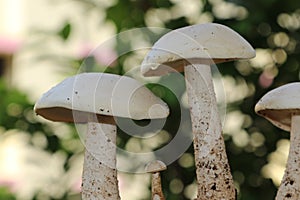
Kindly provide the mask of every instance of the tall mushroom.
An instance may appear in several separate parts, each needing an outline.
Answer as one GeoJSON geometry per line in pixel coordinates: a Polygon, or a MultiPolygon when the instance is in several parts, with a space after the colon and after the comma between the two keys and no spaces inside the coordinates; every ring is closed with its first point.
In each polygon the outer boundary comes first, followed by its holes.
{"type": "Polygon", "coordinates": [[[255,111],[260,115],[268,120],[273,124],[281,129],[286,131],[290,131],[290,147],[287,164],[284,175],[278,190],[276,198],[278,200],[288,199],[289,200],[300,200],[300,156],[299,158],[300,150],[300,93],[300,83],[298,82],[284,85],[273,90],[264,95],[258,102],[255,107],[255,111]]]}
{"type": "Polygon", "coordinates": [[[210,64],[218,63],[242,59],[248,59],[255,56],[255,52],[251,45],[237,33],[225,26],[213,23],[208,23],[190,26],[171,31],[159,39],[154,45],[142,63],[142,73],[146,76],[161,76],[167,74],[175,69],[180,72],[185,72],[188,100],[192,123],[192,129],[194,137],[194,142],[195,160],[198,188],[197,199],[209,199],[213,200],[228,199],[235,199],[235,191],[226,153],[222,133],[220,119],[218,113],[216,99],[212,79],[210,64]]]}
{"type": "Polygon", "coordinates": [[[124,76],[100,73],[84,73],[66,79],[48,91],[39,99],[35,105],[35,112],[47,119],[60,122],[87,123],[87,131],[85,139],[85,150],[82,184],[82,200],[97,200],[101,199],[110,200],[115,200],[120,199],[118,190],[118,186],[116,164],[116,126],[114,116],[135,119],[143,119],[164,118],[168,116],[169,111],[167,106],[164,102],[154,95],[145,87],[134,79],[124,76]]]}
{"type": "Polygon", "coordinates": [[[151,200],[165,200],[165,198],[162,189],[161,182],[160,171],[163,171],[167,169],[166,164],[159,160],[154,160],[146,165],[145,169],[147,173],[151,173],[152,174],[151,181],[152,182],[151,185],[152,196],[151,200]]]}

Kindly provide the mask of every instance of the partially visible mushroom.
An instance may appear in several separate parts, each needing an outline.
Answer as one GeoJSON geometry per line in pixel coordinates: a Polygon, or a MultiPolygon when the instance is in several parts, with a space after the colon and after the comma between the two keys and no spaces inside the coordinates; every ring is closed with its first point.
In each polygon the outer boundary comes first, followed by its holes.
{"type": "Polygon", "coordinates": [[[97,200],[101,199],[110,200],[115,200],[120,199],[118,188],[117,172],[116,167],[116,128],[114,116],[136,119],[145,119],[164,118],[168,116],[169,112],[167,105],[139,82],[129,77],[102,73],[84,73],[66,79],[45,93],[37,102],[34,109],[37,114],[42,116],[47,119],[60,122],[88,123],[88,126],[85,141],[86,152],[85,150],[82,184],[82,200],[97,200]]]}
{"type": "Polygon", "coordinates": [[[237,33],[225,26],[213,23],[209,23],[190,26],[171,31],[159,39],[154,45],[146,57],[143,61],[141,70],[144,76],[160,76],[165,75],[171,72],[175,69],[180,72],[184,71],[185,75],[188,99],[190,110],[194,140],[195,162],[198,187],[197,199],[206,200],[235,199],[235,190],[228,162],[223,139],[222,131],[212,79],[210,64],[218,63],[242,59],[248,59],[255,56],[255,52],[251,45],[237,33]]]}
{"type": "Polygon", "coordinates": [[[165,200],[165,198],[162,189],[161,182],[160,171],[163,171],[167,169],[166,165],[161,161],[159,160],[155,160],[149,163],[148,163],[145,169],[146,171],[147,172],[152,174],[152,182],[151,186],[152,190],[152,200],[165,200]]]}
{"type": "Polygon", "coordinates": [[[300,200],[300,133],[300,83],[298,82],[284,85],[273,90],[264,95],[258,102],[255,107],[255,112],[268,120],[273,124],[281,129],[286,131],[290,131],[290,147],[286,169],[284,175],[277,193],[276,200],[284,200],[282,199],[290,200],[300,200]]]}

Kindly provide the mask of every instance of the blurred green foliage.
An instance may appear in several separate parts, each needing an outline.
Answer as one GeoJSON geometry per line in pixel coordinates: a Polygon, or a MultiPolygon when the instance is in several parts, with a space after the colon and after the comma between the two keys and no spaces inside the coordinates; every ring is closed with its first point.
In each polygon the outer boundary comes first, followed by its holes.
{"type": "Polygon", "coordinates": [[[10,190],[4,187],[0,187],[0,199],[10,200],[14,200],[16,199],[13,194],[9,191],[10,190]]]}
{"type": "Polygon", "coordinates": [[[0,80],[0,97],[1,95],[0,104],[0,110],[1,114],[0,117],[0,121],[1,127],[7,130],[14,129],[21,130],[30,134],[33,134],[37,132],[43,132],[47,139],[47,144],[48,144],[45,148],[46,151],[54,152],[60,149],[59,145],[59,141],[57,137],[53,133],[51,128],[41,123],[36,121],[33,116],[35,115],[33,111],[33,104],[28,99],[25,94],[20,91],[10,87],[2,80],[0,80]]]}
{"type": "MultiPolygon", "coordinates": [[[[259,98],[269,90],[290,82],[299,81],[299,74],[300,8],[300,1],[290,0],[280,1],[282,0],[254,0],[250,1],[240,0],[202,0],[203,5],[199,10],[199,14],[205,13],[211,21],[223,24],[237,31],[258,50],[266,50],[271,57],[271,61],[261,66],[249,62],[224,63],[217,66],[223,76],[234,80],[235,88],[244,85],[249,94],[243,98],[227,102],[227,115],[239,110],[245,118],[241,128],[250,137],[258,132],[264,134],[265,140],[258,148],[250,143],[241,146],[237,145],[230,133],[225,132],[226,146],[231,169],[238,189],[238,200],[274,199],[276,188],[270,179],[265,178],[260,171],[268,162],[269,155],[276,150],[276,145],[279,140],[289,138],[288,133],[281,131],[254,113],[254,107],[259,98]],[[216,7],[221,4],[242,7],[239,12],[243,13],[246,9],[246,14],[236,15],[229,14],[229,17],[223,16],[216,7]],[[265,85],[262,80],[266,80],[270,83],[265,85]]],[[[49,127],[36,121],[31,118],[33,105],[26,99],[26,95],[6,86],[0,81],[0,113],[0,125],[6,129],[19,129],[31,133],[42,131],[46,135],[48,144],[45,150],[52,152],[63,150],[67,152],[69,159],[73,153],[65,149],[49,127]]],[[[117,0],[115,4],[105,9],[106,15],[106,20],[112,22],[115,26],[118,33],[133,28],[146,26],[145,16],[149,11],[162,8],[170,11],[177,1],[163,0],[117,0]]],[[[182,200],[187,198],[184,193],[185,187],[195,182],[195,171],[194,166],[184,166],[179,160],[170,165],[162,175],[164,191],[168,200],[182,200]],[[178,191],[170,185],[175,179],[179,179],[184,187],[178,191]]],[[[179,117],[178,105],[174,96],[165,91],[163,98],[171,107],[172,113],[164,128],[171,133],[175,133],[173,120],[179,117]]],[[[162,22],[166,28],[173,29],[189,25],[195,23],[183,13],[162,22]]],[[[67,22],[63,27],[58,30],[56,36],[67,41],[72,36],[73,26],[71,22],[67,22]]],[[[103,10],[101,5],[92,0],[76,0],[75,2],[92,10],[103,10]]],[[[115,68],[109,68],[109,73],[125,74],[123,67],[125,58],[118,60],[115,68]]],[[[74,58],[70,60],[70,65],[77,69],[82,61],[74,58]]],[[[129,138],[127,134],[120,134],[121,146],[125,146],[129,138]]],[[[194,147],[190,146],[185,155],[192,155],[194,147]]],[[[0,190],[0,198],[5,195],[5,191],[0,190]]],[[[91,58],[89,66],[95,61],[91,58]]],[[[150,90],[156,86],[149,85],[150,90]]],[[[3,198],[8,200],[10,197],[3,198]]]]}

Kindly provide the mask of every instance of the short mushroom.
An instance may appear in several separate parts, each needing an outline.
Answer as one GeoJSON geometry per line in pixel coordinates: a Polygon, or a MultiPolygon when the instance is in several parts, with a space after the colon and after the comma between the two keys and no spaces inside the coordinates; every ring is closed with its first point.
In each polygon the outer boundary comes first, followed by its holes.
{"type": "Polygon", "coordinates": [[[166,164],[159,160],[154,160],[146,165],[145,169],[146,171],[147,172],[152,174],[152,182],[151,186],[152,190],[152,200],[165,200],[165,198],[162,189],[161,182],[160,171],[163,171],[167,169],[166,164]]]}
{"type": "Polygon", "coordinates": [[[47,119],[60,122],[87,123],[87,131],[85,139],[85,150],[82,184],[82,200],[97,200],[95,199],[115,200],[120,199],[118,188],[117,172],[116,167],[116,126],[114,116],[119,117],[130,118],[138,120],[143,119],[164,118],[168,116],[169,111],[167,105],[143,85],[130,77],[101,73],[83,73],[66,79],[48,91],[39,99],[35,105],[35,112],[47,119]]]}
{"type": "Polygon", "coordinates": [[[300,83],[298,82],[296,83],[290,83],[277,88],[269,92],[262,97],[258,102],[255,107],[255,112],[268,120],[273,124],[281,129],[286,131],[290,131],[290,147],[286,169],[282,180],[277,193],[276,199],[279,200],[285,199],[294,200],[300,200],[300,168],[299,170],[300,162],[300,156],[299,158],[300,150],[300,102],[299,104],[300,96],[300,83]]]}
{"type": "Polygon", "coordinates": [[[248,59],[255,56],[255,52],[251,45],[237,33],[225,26],[213,23],[208,23],[184,27],[170,32],[160,38],[154,45],[142,63],[142,74],[146,76],[161,76],[173,71],[185,72],[188,101],[190,108],[194,141],[195,160],[198,188],[197,199],[213,199],[217,200],[224,199],[235,199],[235,190],[225,149],[222,133],[221,123],[218,112],[215,94],[213,86],[210,64],[218,63],[242,59],[248,59]]]}

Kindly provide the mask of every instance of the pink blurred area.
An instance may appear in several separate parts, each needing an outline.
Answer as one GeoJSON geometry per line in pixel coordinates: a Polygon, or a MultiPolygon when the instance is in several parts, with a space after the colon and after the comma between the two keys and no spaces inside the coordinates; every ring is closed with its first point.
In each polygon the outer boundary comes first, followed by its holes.
{"type": "Polygon", "coordinates": [[[90,56],[93,56],[98,64],[108,67],[113,67],[116,65],[117,55],[115,51],[113,49],[100,46],[98,47],[96,47],[90,44],[81,44],[77,54],[78,58],[82,59],[86,58],[90,56]]]}
{"type": "Polygon", "coordinates": [[[274,80],[274,76],[266,70],[260,75],[259,79],[259,83],[262,88],[267,88],[271,86],[274,80]]]}
{"type": "Polygon", "coordinates": [[[12,193],[16,192],[20,186],[20,181],[19,181],[16,179],[0,179],[0,188],[3,187],[1,188],[6,188],[12,193]]]}
{"type": "Polygon", "coordinates": [[[21,47],[21,41],[18,39],[8,38],[10,37],[4,36],[0,36],[0,54],[3,54],[8,55],[16,53],[21,47]]]}
{"type": "Polygon", "coordinates": [[[78,180],[74,182],[71,186],[71,189],[73,192],[80,193],[81,191],[82,180],[80,179],[78,179],[78,180]]]}

